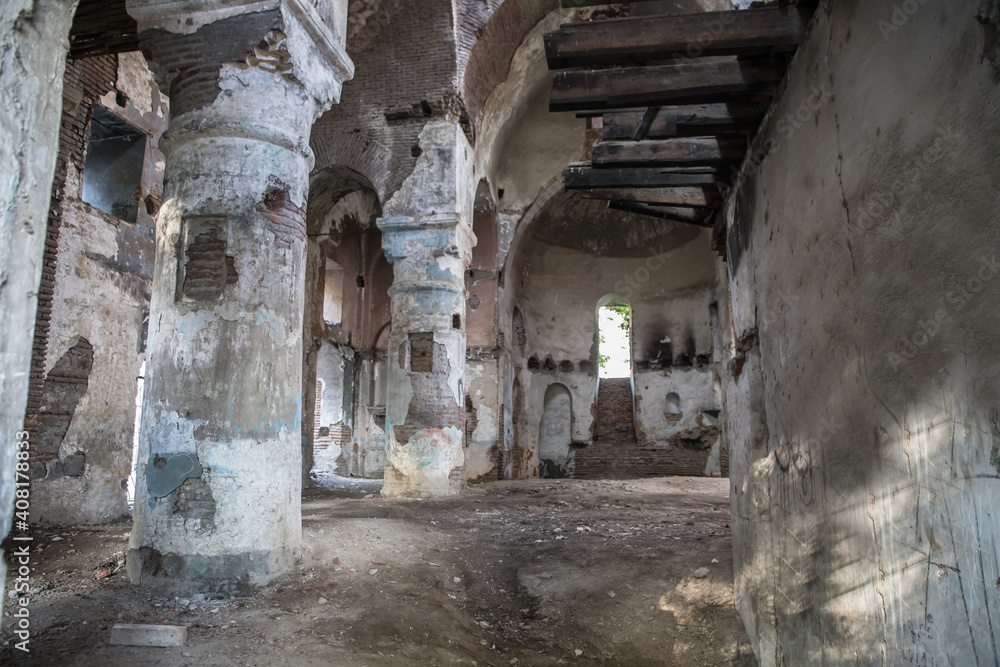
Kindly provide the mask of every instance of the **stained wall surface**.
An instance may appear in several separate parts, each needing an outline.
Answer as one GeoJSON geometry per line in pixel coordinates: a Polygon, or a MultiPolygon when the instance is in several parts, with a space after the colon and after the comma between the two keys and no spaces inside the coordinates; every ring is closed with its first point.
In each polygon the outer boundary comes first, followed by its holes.
{"type": "MultiPolygon", "coordinates": [[[[43,256],[45,223],[58,146],[58,134],[52,131],[59,123],[63,75],[68,44],[67,35],[76,3],[18,0],[0,5],[0,47],[5,54],[5,66],[0,69],[0,88],[4,91],[5,103],[0,106],[0,145],[6,164],[0,175],[0,319],[5,336],[0,337],[0,457],[0,469],[13,472],[16,466],[18,434],[22,429],[28,386],[33,333],[43,256]]],[[[15,497],[15,476],[9,473],[0,477],[0,536],[5,537],[10,529],[15,497]]],[[[6,560],[0,557],[0,582],[5,582],[6,560]]],[[[0,595],[4,595],[4,583],[0,583],[0,595]]]]}
{"type": "MultiPolygon", "coordinates": [[[[36,521],[64,524],[106,522],[128,514],[125,487],[132,455],[137,384],[144,353],[154,255],[153,231],[162,190],[163,157],[156,145],[168,122],[168,102],[156,86],[145,60],[138,52],[71,61],[67,69],[57,185],[50,211],[45,277],[53,283],[53,295],[38,312],[35,364],[26,425],[37,441],[33,467],[32,518],[36,521]],[[135,222],[123,220],[82,201],[82,189],[85,172],[102,167],[86,161],[87,145],[94,122],[94,104],[145,135],[139,143],[143,156],[134,174],[114,174],[136,189],[128,194],[135,222]]],[[[104,130],[114,136],[114,127],[104,130]]]]}
{"type": "Polygon", "coordinates": [[[809,38],[797,54],[785,89],[755,147],[768,155],[751,166],[728,204],[728,286],[731,291],[730,361],[726,378],[726,431],[731,454],[737,603],[762,664],[996,664],[1000,644],[1000,536],[996,514],[1000,492],[1000,429],[997,422],[1000,314],[997,211],[1000,206],[999,55],[995,4],[969,0],[901,3],[844,0],[820,4],[809,38]]]}
{"type": "MultiPolygon", "coordinates": [[[[512,370],[523,393],[524,408],[516,424],[518,448],[516,465],[523,475],[535,476],[539,465],[539,437],[546,393],[555,382],[565,386],[573,398],[572,441],[590,447],[595,439],[598,392],[598,309],[609,297],[631,306],[631,344],[634,416],[636,440],[641,443],[660,443],[662,451],[649,450],[643,457],[665,457],[688,466],[688,459],[697,459],[697,470],[703,471],[719,438],[719,429],[702,424],[702,413],[719,409],[713,386],[713,346],[710,310],[715,298],[715,274],[707,230],[610,211],[599,203],[563,194],[557,195],[521,239],[511,257],[510,305],[518,311],[517,323],[512,323],[512,370]],[[686,409],[681,416],[666,415],[666,398],[670,392],[681,394],[686,409]]],[[[632,414],[633,400],[622,406],[632,414]]],[[[584,446],[576,456],[590,454],[584,446]]]]}

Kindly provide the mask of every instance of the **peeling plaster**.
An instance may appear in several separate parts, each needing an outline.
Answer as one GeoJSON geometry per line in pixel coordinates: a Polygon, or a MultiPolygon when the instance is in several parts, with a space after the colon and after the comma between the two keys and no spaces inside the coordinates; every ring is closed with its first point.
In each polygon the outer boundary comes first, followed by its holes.
{"type": "Polygon", "coordinates": [[[198,477],[202,475],[203,470],[196,453],[179,453],[163,456],[152,452],[146,465],[145,472],[146,485],[150,496],[149,501],[150,507],[154,507],[156,499],[165,497],[182,485],[189,478],[198,477]]]}
{"type": "Polygon", "coordinates": [[[155,453],[179,453],[197,451],[197,442],[194,431],[202,425],[202,420],[188,420],[183,418],[176,412],[170,412],[162,417],[158,423],[154,425],[149,438],[150,450],[155,453]]]}

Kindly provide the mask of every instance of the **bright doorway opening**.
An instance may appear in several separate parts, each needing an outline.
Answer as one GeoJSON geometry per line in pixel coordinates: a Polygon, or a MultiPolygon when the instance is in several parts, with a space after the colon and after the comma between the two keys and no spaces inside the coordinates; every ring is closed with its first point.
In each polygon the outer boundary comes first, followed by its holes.
{"type": "Polygon", "coordinates": [[[628,304],[601,306],[598,310],[599,340],[599,378],[622,378],[631,377],[631,310],[628,304]]]}

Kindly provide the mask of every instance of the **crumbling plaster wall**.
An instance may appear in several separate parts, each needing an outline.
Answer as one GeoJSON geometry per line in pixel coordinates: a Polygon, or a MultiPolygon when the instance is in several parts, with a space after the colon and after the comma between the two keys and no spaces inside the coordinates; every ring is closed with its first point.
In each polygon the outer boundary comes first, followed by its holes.
{"type": "MultiPolygon", "coordinates": [[[[473,270],[479,269],[470,282],[470,298],[474,298],[480,310],[468,313],[470,353],[466,373],[466,385],[475,425],[474,433],[467,436],[466,466],[469,479],[512,475],[515,464],[511,450],[513,443],[513,392],[509,330],[511,305],[506,299],[504,267],[516,226],[546,186],[559,177],[565,164],[583,158],[585,123],[570,113],[551,114],[547,108],[549,81],[542,35],[574,17],[575,10],[545,9],[542,1],[504,13],[505,20],[486,29],[497,33],[475,48],[466,73],[466,92],[478,96],[489,84],[494,86],[484,102],[474,102],[473,114],[478,120],[475,153],[476,172],[488,185],[489,211],[477,211],[475,226],[478,244],[489,246],[490,263],[485,262],[487,253],[477,245],[473,257],[473,270]],[[513,28],[527,18],[524,11],[538,12],[542,19],[515,38],[520,40],[515,50],[499,33],[511,38],[513,28]],[[498,49],[512,54],[510,60],[487,58],[498,49]],[[485,328],[488,311],[490,329],[485,328]]],[[[523,450],[530,459],[516,465],[537,471],[537,450],[523,450]]]]}
{"type": "MultiPolygon", "coordinates": [[[[0,539],[6,536],[10,528],[15,497],[18,432],[22,429],[27,396],[33,334],[45,236],[46,215],[57,153],[63,77],[69,30],[76,4],[41,0],[15,0],[0,4],[0,52],[4,53],[0,75],[3,102],[0,106],[0,151],[5,165],[0,174],[0,324],[4,333],[0,340],[0,471],[0,539]]],[[[0,596],[5,594],[6,560],[0,553],[0,596]]]]}
{"type": "Polygon", "coordinates": [[[502,447],[501,430],[501,421],[503,410],[499,381],[503,376],[497,349],[492,349],[487,353],[477,353],[471,350],[466,359],[465,386],[466,394],[466,434],[465,463],[467,479],[472,480],[484,477],[496,478],[498,465],[502,463],[502,453],[497,449],[502,447]]]}
{"type": "MultiPolygon", "coordinates": [[[[54,287],[44,367],[47,376],[63,356],[83,336],[93,348],[93,362],[86,379],[86,390],[76,405],[55,459],[47,460],[45,473],[33,486],[32,520],[59,524],[107,522],[128,514],[124,483],[129,477],[135,416],[136,382],[144,356],[143,320],[148,313],[154,254],[155,205],[162,190],[163,157],[157,147],[159,136],[166,128],[169,104],[156,85],[143,57],[136,52],[117,56],[117,77],[113,88],[95,96],[95,91],[66,88],[63,105],[87,104],[90,98],[147,135],[143,171],[138,181],[136,224],[122,221],[81,201],[83,174],[73,160],[67,160],[54,277],[54,287]],[[83,455],[86,466],[70,471],[67,461],[83,455]]],[[[84,79],[73,76],[69,87],[84,79]]],[[[68,105],[65,113],[81,113],[68,105]]],[[[86,151],[86,134],[82,139],[86,151]]]]}
{"type": "Polygon", "coordinates": [[[999,265],[1000,149],[996,11],[977,0],[896,3],[843,0],[822,4],[756,147],[770,146],[759,166],[745,165],[746,175],[728,202],[728,284],[731,294],[730,360],[726,376],[726,427],[731,453],[736,600],[761,664],[995,664],[1000,653],[1000,529],[996,514],[1000,495],[1000,428],[998,424],[1000,341],[999,265]]]}
{"type": "Polygon", "coordinates": [[[497,478],[498,467],[503,463],[503,445],[500,429],[503,406],[500,388],[505,365],[500,363],[503,352],[502,333],[499,327],[497,303],[499,282],[497,216],[487,181],[481,180],[474,208],[473,229],[477,242],[472,251],[472,259],[466,273],[466,329],[467,339],[465,384],[466,398],[466,473],[469,480],[480,478],[497,478]]]}
{"type": "MultiPolygon", "coordinates": [[[[351,423],[350,443],[341,454],[343,472],[372,478],[381,476],[385,458],[385,440],[380,428],[374,424],[378,411],[370,404],[375,338],[390,319],[388,291],[394,275],[381,249],[381,234],[374,224],[382,209],[370,185],[357,175],[332,170],[312,178],[307,220],[309,238],[306,274],[306,315],[304,333],[303,414],[314,415],[316,411],[317,357],[323,345],[336,344],[349,361],[345,371],[351,376],[348,381],[353,389],[346,417],[351,423]],[[342,320],[337,324],[327,324],[323,312],[327,258],[343,266],[342,320]]],[[[307,418],[303,424],[303,482],[308,485],[314,459],[315,424],[307,418]]]]}
{"type": "MultiPolygon", "coordinates": [[[[718,436],[717,429],[702,429],[701,411],[718,409],[718,401],[713,390],[711,320],[708,309],[714,298],[715,280],[707,230],[682,227],[674,233],[636,243],[631,256],[614,256],[585,248],[563,247],[530,236],[519,245],[512,262],[513,305],[520,310],[524,331],[522,335],[512,327],[511,338],[523,337],[525,345],[512,356],[513,372],[525,394],[519,422],[512,427],[518,430],[518,470],[527,475],[537,465],[538,437],[546,390],[554,383],[564,384],[572,395],[573,415],[572,440],[581,443],[593,442],[598,379],[597,309],[600,299],[613,293],[627,297],[632,308],[633,338],[632,352],[637,434],[640,441],[668,442],[680,447],[678,438],[705,439],[705,457],[718,436]],[[664,412],[667,393],[680,393],[685,410],[680,420],[668,419],[664,412]],[[683,342],[691,360],[670,354],[669,337],[683,342]]],[[[573,218],[563,230],[586,238],[588,233],[599,235],[600,225],[586,224],[573,218]]],[[[626,218],[618,228],[619,232],[635,219],[626,218]]],[[[550,238],[561,238],[555,231],[550,238]]]]}
{"type": "Polygon", "coordinates": [[[316,170],[332,164],[348,167],[366,176],[383,203],[398,190],[417,164],[420,132],[428,121],[446,118],[458,119],[465,111],[458,92],[453,2],[413,2],[409,0],[363,0],[350,3],[347,49],[356,66],[356,77],[344,85],[342,103],[325,113],[314,126],[310,142],[317,155],[316,170]]]}
{"type": "Polygon", "coordinates": [[[380,223],[386,257],[393,264],[394,282],[391,294],[392,328],[389,342],[386,429],[388,444],[384,494],[410,496],[450,495],[459,491],[466,484],[464,440],[466,329],[466,295],[465,277],[475,243],[472,224],[476,185],[473,170],[473,151],[461,126],[452,120],[428,122],[419,135],[424,149],[412,174],[386,203],[380,223]]]}

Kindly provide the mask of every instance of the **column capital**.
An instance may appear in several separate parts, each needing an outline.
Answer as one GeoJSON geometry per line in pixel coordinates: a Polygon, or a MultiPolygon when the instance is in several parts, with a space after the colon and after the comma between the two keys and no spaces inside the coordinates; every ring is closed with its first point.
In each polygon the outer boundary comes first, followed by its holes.
{"type": "Polygon", "coordinates": [[[388,262],[397,267],[398,278],[396,282],[404,281],[417,283],[458,282],[464,285],[464,275],[453,276],[450,281],[446,274],[439,275],[415,276],[407,281],[407,275],[414,271],[421,271],[431,263],[440,263],[438,258],[449,257],[457,258],[464,268],[470,261],[473,248],[478,240],[468,223],[458,212],[420,216],[396,216],[381,218],[376,222],[383,235],[383,249],[388,262]]]}
{"type": "Polygon", "coordinates": [[[185,69],[220,68],[226,64],[258,66],[300,83],[317,102],[317,115],[339,101],[343,83],[354,77],[354,66],[346,51],[347,0],[127,0],[128,12],[137,22],[143,49],[155,62],[154,69],[173,100],[173,80],[185,69]],[[267,41],[268,49],[259,48],[267,41]],[[284,55],[275,58],[278,50],[284,55]]]}

